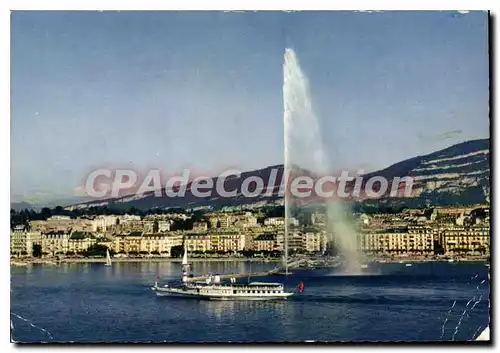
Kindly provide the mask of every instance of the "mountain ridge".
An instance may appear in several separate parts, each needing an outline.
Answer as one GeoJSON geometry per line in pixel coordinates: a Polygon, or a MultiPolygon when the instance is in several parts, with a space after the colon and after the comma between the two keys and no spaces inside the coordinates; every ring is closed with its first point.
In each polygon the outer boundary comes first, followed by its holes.
{"type": "MultiPolygon", "coordinates": [[[[364,182],[372,176],[382,176],[389,180],[398,177],[411,176],[414,180],[413,190],[415,194],[411,197],[382,197],[378,199],[360,200],[360,202],[392,204],[396,205],[409,204],[420,207],[430,204],[445,205],[485,203],[489,197],[489,175],[490,169],[489,152],[489,139],[477,139],[459,143],[428,154],[414,157],[401,161],[381,170],[363,175],[364,182]]],[[[233,198],[208,197],[199,199],[186,191],[186,197],[179,199],[163,197],[146,196],[139,199],[129,200],[130,196],[113,199],[111,203],[106,201],[106,205],[122,207],[153,208],[163,208],[178,207],[182,208],[211,207],[215,208],[278,203],[283,199],[276,194],[279,188],[279,184],[274,187],[272,196],[262,196],[254,198],[245,198],[240,194],[233,198]]],[[[225,186],[227,190],[241,187],[241,181],[250,176],[260,176],[264,181],[268,180],[272,169],[278,169],[276,180],[282,180],[283,168],[282,163],[261,169],[243,172],[240,178],[227,180],[225,186]]],[[[352,188],[354,184],[348,184],[347,188],[352,188]]]]}
{"type": "MultiPolygon", "coordinates": [[[[371,176],[381,176],[391,181],[396,177],[413,177],[413,191],[411,197],[389,197],[385,195],[375,199],[363,198],[354,201],[358,203],[377,204],[396,206],[424,207],[430,205],[465,205],[489,202],[490,176],[490,142],[488,138],[465,141],[431,153],[406,159],[375,172],[371,172],[363,175],[363,186],[371,176]]],[[[276,183],[272,189],[271,195],[262,195],[252,198],[245,197],[240,193],[231,198],[223,198],[219,196],[213,196],[201,198],[192,195],[188,182],[185,197],[156,197],[151,193],[146,193],[141,197],[130,195],[78,203],[66,206],[67,209],[101,206],[120,209],[133,207],[145,210],[158,208],[162,209],[175,208],[191,209],[204,208],[215,208],[258,207],[264,205],[283,204],[283,199],[277,194],[283,174],[283,164],[278,164],[259,169],[242,172],[240,178],[228,178],[225,183],[225,190],[241,189],[241,181],[251,176],[258,176],[267,182],[273,169],[277,169],[276,183]]],[[[347,183],[347,190],[352,190],[354,183],[347,183]]],[[[214,185],[217,177],[213,177],[214,185]]],[[[162,194],[166,195],[163,187],[162,194]]]]}

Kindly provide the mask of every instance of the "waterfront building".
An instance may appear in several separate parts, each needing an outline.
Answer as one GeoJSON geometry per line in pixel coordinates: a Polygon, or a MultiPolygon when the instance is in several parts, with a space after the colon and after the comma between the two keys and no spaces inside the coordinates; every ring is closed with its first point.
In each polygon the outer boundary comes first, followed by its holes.
{"type": "Polygon", "coordinates": [[[462,252],[475,251],[489,254],[490,250],[490,228],[481,226],[462,227],[456,226],[458,227],[451,227],[443,231],[443,243],[445,251],[450,252],[462,252]]]}
{"type": "Polygon", "coordinates": [[[304,240],[304,247],[303,245],[304,250],[308,251],[309,252],[320,252],[324,250],[324,243],[322,234],[318,232],[313,232],[309,231],[304,233],[303,242],[304,240]]]}
{"type": "MultiPolygon", "coordinates": [[[[299,231],[295,230],[293,231],[289,231],[288,236],[287,242],[289,251],[300,251],[305,250],[305,243],[303,234],[299,231]]],[[[277,250],[284,251],[284,238],[285,234],[284,229],[281,229],[276,232],[277,234],[277,250]]]]}
{"type": "Polygon", "coordinates": [[[189,253],[196,252],[202,252],[211,251],[212,249],[211,239],[209,235],[205,233],[204,234],[190,233],[185,235],[185,242],[184,244],[187,248],[189,253]]]}
{"type": "Polygon", "coordinates": [[[408,244],[407,242],[408,250],[406,251],[429,252],[433,252],[435,243],[438,239],[438,234],[437,229],[426,225],[413,225],[408,227],[408,244]]]}
{"type": "Polygon", "coordinates": [[[33,246],[37,244],[41,246],[41,232],[37,231],[31,230],[28,226],[18,225],[11,231],[10,244],[10,250],[12,254],[19,254],[29,256],[33,256],[33,246]]]}
{"type": "Polygon", "coordinates": [[[111,243],[112,249],[117,253],[147,253],[149,254],[153,253],[163,254],[169,256],[172,246],[179,246],[183,244],[183,235],[176,233],[169,234],[161,233],[154,233],[132,232],[127,234],[122,234],[115,236],[111,243]]]}
{"type": "Polygon", "coordinates": [[[245,247],[245,236],[239,232],[231,231],[225,232],[215,232],[209,234],[210,240],[210,250],[214,251],[227,252],[235,252],[243,250],[245,247]]]}
{"type": "Polygon", "coordinates": [[[41,238],[42,254],[50,255],[53,256],[57,254],[66,254],[69,250],[69,243],[70,233],[65,231],[59,230],[61,231],[51,231],[41,234],[41,238]]]}
{"type": "Polygon", "coordinates": [[[276,234],[276,236],[277,250],[282,251],[284,251],[284,238],[285,232],[283,227],[281,227],[275,232],[276,234]]]}
{"type": "Polygon", "coordinates": [[[91,246],[97,243],[97,239],[91,233],[83,232],[73,232],[70,236],[68,242],[68,253],[77,253],[85,251],[91,246]]]}
{"type": "Polygon", "coordinates": [[[120,234],[114,237],[114,245],[113,249],[115,253],[131,253],[129,252],[138,253],[141,249],[141,243],[143,232],[135,231],[136,232],[131,232],[127,234],[120,234]]]}
{"type": "Polygon", "coordinates": [[[403,253],[409,253],[416,252],[420,253],[425,252],[430,252],[434,251],[434,233],[430,228],[422,227],[412,227],[410,228],[396,229],[373,230],[360,233],[360,245],[362,250],[368,253],[386,253],[390,252],[403,253]]]}
{"type": "Polygon", "coordinates": [[[276,250],[277,247],[276,234],[268,233],[264,233],[266,234],[261,234],[254,238],[253,241],[253,250],[258,251],[272,251],[276,250]]]}
{"type": "Polygon", "coordinates": [[[144,234],[141,240],[140,251],[143,252],[163,254],[169,256],[171,252],[171,248],[175,246],[179,246],[183,244],[183,236],[179,234],[171,234],[167,235],[159,233],[154,234],[144,234]]]}

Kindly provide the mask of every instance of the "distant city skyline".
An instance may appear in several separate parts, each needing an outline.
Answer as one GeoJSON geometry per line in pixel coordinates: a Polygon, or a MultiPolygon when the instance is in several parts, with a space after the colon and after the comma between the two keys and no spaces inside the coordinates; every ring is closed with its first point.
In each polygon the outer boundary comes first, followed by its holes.
{"type": "Polygon", "coordinates": [[[11,22],[11,201],[45,202],[70,197],[91,170],[102,167],[157,168],[174,174],[186,168],[214,174],[227,167],[250,170],[283,163],[283,133],[282,68],[285,46],[293,47],[309,80],[315,109],[321,122],[325,144],[336,169],[363,169],[373,171],[414,156],[429,153],[466,140],[489,137],[488,12],[386,12],[378,13],[344,12],[45,12],[12,12],[11,22]]]}

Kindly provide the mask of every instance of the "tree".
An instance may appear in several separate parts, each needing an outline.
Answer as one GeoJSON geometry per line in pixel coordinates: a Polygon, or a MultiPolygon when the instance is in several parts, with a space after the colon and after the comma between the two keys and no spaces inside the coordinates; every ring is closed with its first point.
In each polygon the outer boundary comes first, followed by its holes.
{"type": "Polygon", "coordinates": [[[32,256],[40,258],[42,255],[42,248],[40,244],[34,244],[33,247],[32,256]]]}
{"type": "Polygon", "coordinates": [[[102,257],[106,256],[106,252],[108,249],[108,247],[104,245],[100,244],[93,244],[83,252],[84,256],[89,257],[89,256],[98,257],[102,257]]]}
{"type": "Polygon", "coordinates": [[[434,241],[434,252],[436,255],[441,254],[441,255],[445,253],[445,251],[441,243],[437,241],[434,241]]]}
{"type": "Polygon", "coordinates": [[[52,216],[52,212],[50,208],[46,207],[43,207],[40,213],[42,219],[45,220],[51,217],[52,216]]]}
{"type": "Polygon", "coordinates": [[[332,242],[328,242],[327,245],[325,253],[330,256],[335,256],[339,254],[338,247],[332,242]]]}
{"type": "Polygon", "coordinates": [[[137,208],[133,206],[128,209],[127,213],[133,215],[143,216],[143,215],[142,211],[137,208]]]}
{"type": "Polygon", "coordinates": [[[183,256],[184,250],[184,246],[180,245],[176,245],[178,246],[173,246],[170,251],[170,256],[173,258],[177,258],[183,256]]]}
{"type": "Polygon", "coordinates": [[[486,250],[485,246],[480,246],[476,248],[476,251],[478,251],[483,255],[485,254],[486,250]]]}
{"type": "Polygon", "coordinates": [[[247,250],[249,249],[240,251],[238,252],[243,255],[245,257],[250,258],[254,257],[254,256],[256,253],[256,251],[252,250],[247,250]]]}

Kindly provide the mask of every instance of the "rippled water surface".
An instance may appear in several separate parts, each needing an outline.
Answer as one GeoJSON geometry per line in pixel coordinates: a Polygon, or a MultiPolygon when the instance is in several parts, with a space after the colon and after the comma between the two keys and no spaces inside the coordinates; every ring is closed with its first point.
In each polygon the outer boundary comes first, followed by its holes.
{"type": "MultiPolygon", "coordinates": [[[[285,281],[288,288],[293,289],[301,280],[305,285],[305,291],[285,301],[213,301],[160,297],[156,297],[150,288],[157,275],[166,280],[180,278],[180,263],[114,263],[110,269],[100,264],[66,264],[56,267],[36,265],[11,269],[11,323],[13,340],[24,342],[72,342],[207,342],[300,341],[309,340],[334,341],[471,340],[489,323],[489,284],[486,267],[480,263],[425,263],[408,266],[404,264],[372,264],[363,276],[345,276],[333,270],[299,271],[288,277],[267,277],[254,280],[285,281]]],[[[273,268],[274,264],[235,262],[194,263],[194,271],[198,273],[217,272],[221,273],[258,271],[273,268]]]]}

